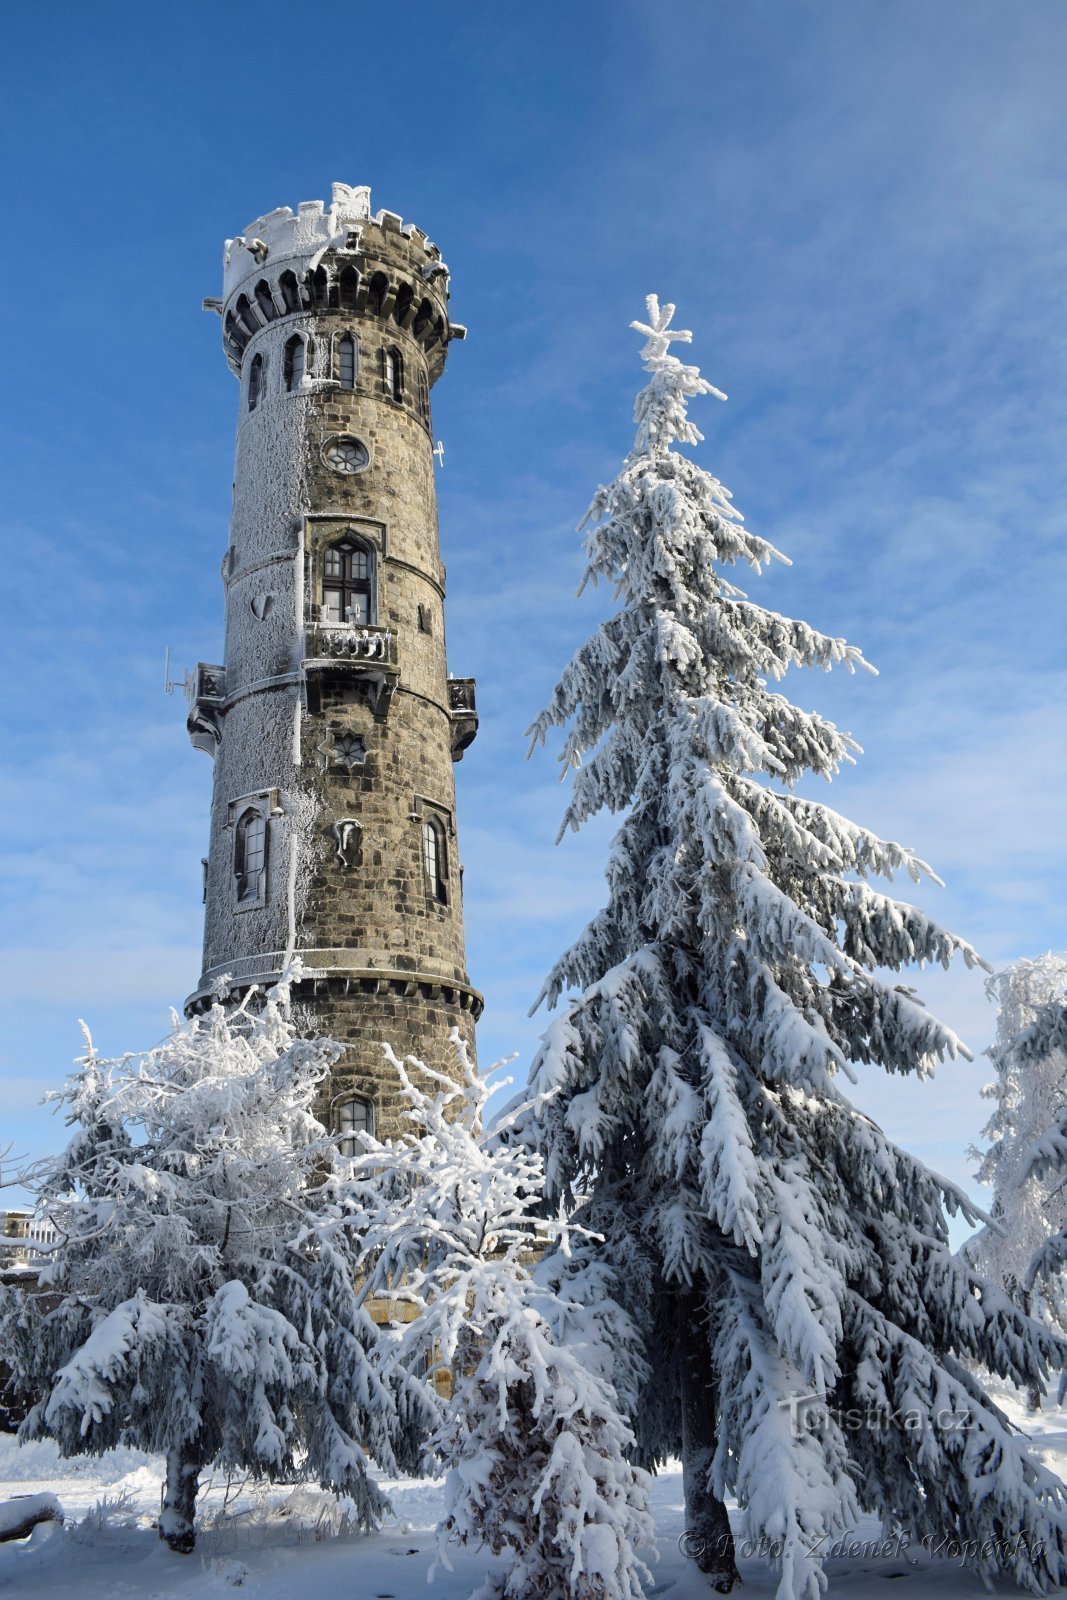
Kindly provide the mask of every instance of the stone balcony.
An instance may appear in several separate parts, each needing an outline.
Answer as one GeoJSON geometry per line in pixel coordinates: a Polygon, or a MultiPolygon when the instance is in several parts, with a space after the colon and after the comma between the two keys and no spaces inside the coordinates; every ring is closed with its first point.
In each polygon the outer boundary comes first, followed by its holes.
{"type": "Polygon", "coordinates": [[[400,674],[396,633],[388,629],[371,625],[318,623],[306,629],[303,667],[309,686],[317,680],[342,678],[354,682],[366,691],[374,714],[379,717],[386,714],[400,674]]]}
{"type": "Polygon", "coordinates": [[[448,678],[449,707],[451,723],[451,755],[453,761],[458,762],[477,734],[479,722],[476,706],[476,684],[474,678],[448,678]]]}

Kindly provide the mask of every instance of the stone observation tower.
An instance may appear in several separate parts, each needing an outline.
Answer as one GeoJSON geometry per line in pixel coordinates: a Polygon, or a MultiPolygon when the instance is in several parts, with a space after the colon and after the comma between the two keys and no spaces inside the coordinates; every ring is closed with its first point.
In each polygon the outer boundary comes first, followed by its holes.
{"type": "Polygon", "coordinates": [[[466,333],[447,316],[449,271],[424,233],[387,210],[370,215],[369,190],[334,184],[330,206],[315,200],[259,218],[226,245],[224,298],[204,302],[221,316],[225,353],[240,386],[232,520],[223,569],[226,617],[224,664],[197,666],[188,723],[192,743],[215,758],[210,847],[206,862],[204,970],[187,1009],[201,1008],[224,973],[240,988],[271,983],[292,955],[306,967],[295,996],[300,1026],[347,1043],[330,1085],[330,1113],[336,1130],[394,1132],[398,1086],[383,1062],[382,1041],[444,1066],[453,1025],[469,1043],[482,1002],[466,974],[453,767],[478,729],[473,680],[448,678],[429,397],[452,342],[466,333]]]}

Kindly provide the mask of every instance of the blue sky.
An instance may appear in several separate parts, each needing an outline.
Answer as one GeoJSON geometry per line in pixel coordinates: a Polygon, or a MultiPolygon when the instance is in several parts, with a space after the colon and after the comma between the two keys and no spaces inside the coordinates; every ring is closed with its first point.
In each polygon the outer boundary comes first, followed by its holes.
{"type": "MultiPolygon", "coordinates": [[[[650,290],[677,302],[698,363],[731,401],[702,403],[700,459],[729,485],[748,522],[794,559],[754,587],[755,598],[859,644],[881,677],[790,678],[790,695],[833,715],[867,751],[826,797],[842,812],[916,847],[947,881],[922,901],[996,964],[1064,945],[1067,457],[1067,10],[1060,1],[796,0],[409,4],[396,12],[360,4],[301,13],[289,5],[57,5],[33,18],[24,7],[6,17],[3,67],[7,305],[3,389],[4,695],[2,1142],[40,1154],[61,1132],[36,1102],[68,1070],[84,1015],[106,1051],[150,1044],[198,976],[210,763],[186,744],[182,698],[161,693],[164,646],[180,668],[218,657],[236,390],[200,298],[220,292],[222,239],[267,209],[329,194],[331,180],[371,184],[372,198],[430,231],[453,271],[453,315],[472,329],[434,394],[452,671],[478,676],[482,733],[458,770],[471,976],[488,997],[480,1054],[528,1057],[539,1027],[525,1016],[547,967],[599,903],[607,826],[552,847],[563,799],[550,755],[525,763],[523,731],[605,601],[573,598],[582,563],[574,524],[631,444],[638,341],[627,329],[650,290]]],[[[866,1074],[857,1095],[896,1138],[959,1180],[984,1117],[982,1060],[919,1086],[866,1074]]],[[[917,977],[921,993],[980,1051],[993,1031],[979,976],[956,972],[917,977]]]]}

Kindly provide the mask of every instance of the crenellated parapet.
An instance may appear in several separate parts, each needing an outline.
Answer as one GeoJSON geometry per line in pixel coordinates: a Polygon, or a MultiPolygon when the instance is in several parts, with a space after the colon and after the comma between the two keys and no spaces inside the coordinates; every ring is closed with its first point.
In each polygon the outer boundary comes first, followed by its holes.
{"type": "Polygon", "coordinates": [[[226,242],[224,297],[203,302],[222,317],[224,346],[231,369],[240,375],[246,349],[260,330],[275,322],[310,315],[372,317],[409,334],[425,353],[430,384],[441,374],[449,341],[466,337],[466,329],[448,319],[449,273],[438,249],[419,228],[384,209],[370,216],[369,189],[333,184],[333,202],[302,202],[295,213],[286,207],[250,222],[244,233],[226,242]]]}

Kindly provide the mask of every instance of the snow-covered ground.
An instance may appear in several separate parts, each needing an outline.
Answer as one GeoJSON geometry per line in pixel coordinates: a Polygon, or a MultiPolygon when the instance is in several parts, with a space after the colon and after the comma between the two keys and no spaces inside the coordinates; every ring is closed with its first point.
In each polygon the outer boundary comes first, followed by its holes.
{"type": "MultiPolygon", "coordinates": [[[[335,1594],[347,1600],[408,1600],[425,1592],[431,1600],[466,1600],[490,1564],[484,1555],[455,1550],[452,1573],[439,1570],[430,1588],[426,1585],[440,1503],[440,1485],[406,1480],[383,1482],[396,1510],[395,1520],[373,1537],[329,1533],[325,1524],[335,1503],[315,1490],[229,1488],[218,1478],[201,1495],[202,1532],[192,1557],[175,1556],[161,1544],[151,1525],[160,1505],[162,1461],[133,1451],[114,1451],[98,1459],[61,1460],[50,1442],[20,1446],[9,1435],[0,1435],[0,1500],[51,1491],[59,1498],[67,1518],[63,1526],[43,1524],[25,1541],[0,1545],[0,1593],[24,1600],[178,1600],[229,1595],[235,1587],[258,1600],[306,1600],[310,1594],[335,1594]]],[[[920,1547],[833,1559],[827,1566],[834,1600],[876,1600],[889,1580],[898,1583],[892,1600],[932,1600],[935,1584],[939,1599],[985,1594],[981,1584],[953,1558],[936,1558],[920,1547]]],[[[675,1467],[656,1476],[653,1492],[660,1556],[650,1594],[678,1600],[707,1600],[708,1587],[678,1548],[684,1528],[680,1470],[675,1467]]],[[[1032,1435],[1049,1467],[1067,1474],[1067,1412],[1048,1403],[1043,1416],[1027,1419],[1015,1391],[998,1391],[997,1398],[1019,1426],[1032,1435]]],[[[774,1595],[775,1576],[764,1562],[743,1552],[739,1562],[748,1596],[774,1595]]],[[[879,1540],[879,1524],[867,1518],[851,1537],[874,1547],[879,1540]]]]}

